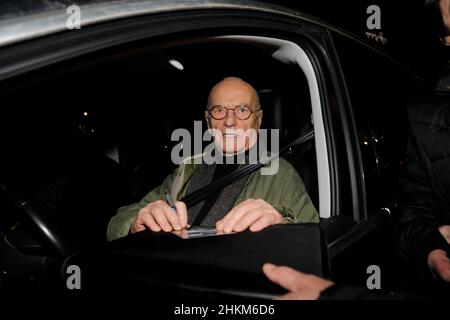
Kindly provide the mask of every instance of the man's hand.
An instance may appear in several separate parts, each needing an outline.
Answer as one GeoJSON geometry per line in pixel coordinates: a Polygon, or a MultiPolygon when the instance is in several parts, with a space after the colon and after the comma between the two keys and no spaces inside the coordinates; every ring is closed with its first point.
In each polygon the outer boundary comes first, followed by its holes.
{"type": "Polygon", "coordinates": [[[157,200],[149,204],[140,210],[131,227],[130,232],[133,233],[141,231],[147,228],[151,229],[153,231],[158,232],[162,230],[166,232],[170,232],[174,230],[181,230],[187,227],[187,210],[186,206],[183,202],[177,201],[174,202],[177,209],[176,213],[165,201],[157,200]]]}
{"type": "Polygon", "coordinates": [[[222,219],[216,223],[216,229],[225,233],[234,232],[239,232],[248,229],[251,231],[259,231],[271,225],[283,223],[289,223],[277,210],[264,200],[260,199],[247,199],[236,206],[222,219]]]}
{"type": "Polygon", "coordinates": [[[436,249],[432,251],[431,251],[429,255],[428,254],[428,259],[427,261],[429,266],[437,276],[439,276],[442,280],[446,282],[450,282],[450,260],[445,251],[440,249],[436,249]]]}
{"type": "Polygon", "coordinates": [[[327,288],[333,285],[335,283],[317,276],[300,272],[285,266],[277,266],[267,263],[263,267],[263,271],[267,278],[273,282],[288,290],[288,293],[277,298],[279,300],[315,300],[319,298],[321,293],[327,288]]]}

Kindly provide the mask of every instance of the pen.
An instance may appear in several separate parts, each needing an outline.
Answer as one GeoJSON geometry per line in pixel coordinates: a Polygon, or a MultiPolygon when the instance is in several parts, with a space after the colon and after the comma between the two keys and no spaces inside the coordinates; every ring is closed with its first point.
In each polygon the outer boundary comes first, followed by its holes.
{"type": "Polygon", "coordinates": [[[177,210],[173,200],[169,193],[166,193],[166,201],[168,204],[172,209],[176,214],[177,212],[177,210]]]}
{"type": "MultiPolygon", "coordinates": [[[[166,201],[171,208],[174,212],[176,215],[177,213],[177,209],[173,200],[169,193],[166,193],[166,201]]],[[[191,226],[189,225],[188,224],[185,228],[188,230],[189,230],[191,226]]]]}

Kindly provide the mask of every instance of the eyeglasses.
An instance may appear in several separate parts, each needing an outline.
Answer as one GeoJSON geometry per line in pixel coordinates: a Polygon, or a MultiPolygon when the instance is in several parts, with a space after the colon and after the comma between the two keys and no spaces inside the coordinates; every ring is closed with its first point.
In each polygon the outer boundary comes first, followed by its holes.
{"type": "Polygon", "coordinates": [[[255,110],[251,110],[248,106],[244,105],[240,105],[236,106],[233,108],[227,108],[221,105],[216,105],[207,110],[211,116],[213,118],[217,120],[223,120],[226,116],[229,110],[233,110],[235,117],[240,120],[245,120],[249,119],[252,114],[261,110],[262,109],[255,110]]]}

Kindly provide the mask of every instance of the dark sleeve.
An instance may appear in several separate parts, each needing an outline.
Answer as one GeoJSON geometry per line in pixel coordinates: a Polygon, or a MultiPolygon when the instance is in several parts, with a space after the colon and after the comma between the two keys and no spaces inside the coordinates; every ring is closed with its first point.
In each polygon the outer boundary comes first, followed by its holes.
{"type": "Polygon", "coordinates": [[[399,208],[396,226],[396,239],[399,251],[413,267],[414,271],[423,272],[428,271],[427,260],[428,254],[435,249],[439,249],[448,250],[449,246],[444,238],[437,229],[445,223],[445,213],[436,200],[431,188],[425,165],[421,159],[417,145],[417,141],[412,134],[411,136],[406,155],[407,166],[400,183],[402,189],[400,193],[399,202],[399,208]]]}
{"type": "Polygon", "coordinates": [[[350,286],[346,286],[335,284],[328,288],[323,291],[320,296],[318,300],[365,300],[371,298],[371,294],[369,290],[365,288],[359,287],[350,286]]]}
{"type": "Polygon", "coordinates": [[[350,286],[335,284],[322,292],[318,300],[397,300],[420,299],[425,299],[430,298],[421,293],[411,292],[396,292],[381,290],[370,290],[366,288],[362,287],[350,286]]]}

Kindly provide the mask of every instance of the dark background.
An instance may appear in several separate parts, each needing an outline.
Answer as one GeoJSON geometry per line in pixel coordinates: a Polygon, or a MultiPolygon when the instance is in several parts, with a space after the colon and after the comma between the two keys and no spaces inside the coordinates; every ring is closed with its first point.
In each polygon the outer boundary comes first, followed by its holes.
{"type": "MultiPolygon", "coordinates": [[[[423,77],[426,81],[434,82],[446,64],[449,56],[448,51],[440,42],[438,36],[439,29],[438,24],[439,19],[437,9],[431,8],[425,9],[425,0],[348,0],[344,1],[326,0],[260,0],[258,1],[288,7],[318,17],[336,26],[350,31],[361,38],[377,46],[400,62],[404,64],[423,77]],[[366,12],[368,5],[378,5],[381,10],[381,30],[367,30],[366,21],[369,16],[366,12]],[[366,36],[366,31],[371,31],[377,34],[381,33],[387,39],[387,43],[383,45],[366,36]]],[[[33,12],[49,9],[63,9],[72,4],[82,4],[99,1],[97,0],[54,0],[50,1],[40,0],[1,0],[0,5],[0,21],[8,18],[12,18],[29,14],[33,12]]]]}
{"type": "Polygon", "coordinates": [[[430,83],[434,83],[448,62],[449,52],[440,42],[438,34],[440,30],[440,19],[438,11],[432,6],[425,8],[425,0],[359,0],[337,1],[330,0],[314,1],[279,0],[264,0],[264,2],[281,5],[299,10],[318,17],[336,26],[350,31],[359,37],[378,47],[385,52],[417,73],[430,83]],[[381,30],[368,30],[366,24],[369,15],[366,11],[369,5],[379,5],[381,12],[381,30]],[[379,34],[380,31],[387,40],[384,45],[374,40],[368,39],[366,35],[367,31],[379,34]]]}

